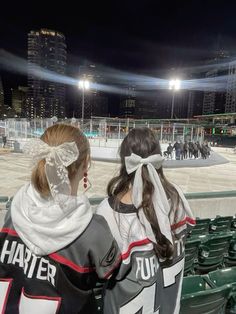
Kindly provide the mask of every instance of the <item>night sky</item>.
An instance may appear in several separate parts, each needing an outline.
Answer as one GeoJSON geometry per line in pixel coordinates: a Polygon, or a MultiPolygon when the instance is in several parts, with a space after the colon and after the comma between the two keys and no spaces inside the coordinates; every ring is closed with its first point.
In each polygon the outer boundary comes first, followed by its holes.
{"type": "MultiPolygon", "coordinates": [[[[224,48],[230,50],[232,55],[236,49],[236,1],[219,1],[215,0],[207,1],[184,0],[174,1],[151,1],[128,0],[124,1],[86,1],[85,5],[81,6],[82,1],[66,1],[58,1],[49,7],[47,3],[39,1],[28,3],[20,1],[16,4],[9,1],[4,1],[5,9],[1,9],[0,28],[1,48],[22,57],[27,58],[27,34],[31,29],[50,28],[65,33],[68,50],[68,75],[75,76],[78,71],[78,66],[86,60],[90,62],[136,73],[149,73],[155,76],[163,77],[172,68],[180,68],[194,64],[200,64],[207,60],[217,48],[224,48]]],[[[23,79],[15,76],[12,82],[13,75],[2,73],[4,84],[16,84],[23,79]]]]}

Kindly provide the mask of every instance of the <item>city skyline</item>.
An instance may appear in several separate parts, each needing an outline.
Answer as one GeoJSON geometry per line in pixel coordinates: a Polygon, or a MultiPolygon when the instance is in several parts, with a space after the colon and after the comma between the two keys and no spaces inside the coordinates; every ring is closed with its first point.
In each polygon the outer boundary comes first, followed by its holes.
{"type": "MultiPolygon", "coordinates": [[[[233,59],[235,50],[233,38],[236,34],[234,30],[234,17],[232,12],[235,4],[226,5],[218,2],[212,6],[209,1],[183,1],[179,4],[173,3],[164,4],[158,1],[130,1],[126,4],[122,1],[118,3],[107,4],[105,9],[94,4],[90,9],[81,7],[81,13],[76,20],[75,13],[68,5],[62,13],[59,7],[56,13],[52,15],[49,7],[40,7],[31,14],[26,14],[24,3],[19,8],[19,13],[15,19],[10,22],[9,10],[6,10],[6,14],[1,21],[2,26],[2,49],[24,59],[27,57],[27,35],[31,30],[45,28],[61,32],[65,34],[68,53],[68,65],[66,73],[69,77],[78,78],[80,67],[86,64],[94,64],[104,72],[108,82],[115,85],[124,85],[118,93],[125,94],[125,90],[129,84],[136,85],[139,97],[151,97],[156,88],[156,79],[163,79],[168,80],[174,75],[179,75],[183,79],[200,79],[205,77],[206,60],[211,60],[216,50],[224,49],[228,50],[233,59]],[[137,84],[137,80],[144,78],[153,80],[152,85],[147,88],[137,84]]],[[[26,85],[26,75],[11,73],[5,70],[1,72],[3,85],[6,89],[15,88],[21,85],[26,85]]],[[[189,99],[188,112],[193,112],[191,106],[195,105],[192,95],[189,99]]],[[[67,99],[72,113],[77,105],[73,105],[71,99],[67,99]]],[[[77,93],[71,87],[70,94],[77,93]]],[[[119,88],[113,88],[116,94],[119,88]]],[[[189,86],[182,88],[188,90],[189,86]]],[[[164,93],[160,93],[159,98],[164,93]]],[[[168,97],[164,95],[164,99],[168,97]]]]}
{"type": "MultiPolygon", "coordinates": [[[[110,76],[112,82],[121,86],[121,88],[113,88],[107,81],[108,85],[100,85],[109,93],[110,88],[115,90],[114,94],[118,93],[121,97],[118,106],[118,111],[116,110],[115,116],[128,117],[126,116],[144,118],[152,117],[154,112],[158,117],[161,111],[161,118],[169,118],[170,104],[169,98],[171,93],[168,90],[168,80],[160,80],[146,76],[138,75],[133,75],[129,73],[115,70],[106,73],[106,68],[104,67],[96,69],[96,65],[87,63],[86,65],[79,66],[79,77],[86,77],[95,83],[93,87],[97,88],[104,79],[108,74],[108,80],[110,76]],[[127,104],[127,100],[130,98],[125,91],[132,86],[134,88],[135,94],[134,98],[138,101],[132,103],[133,110],[122,109],[124,102],[127,104]],[[94,74],[90,75],[90,68],[95,70],[94,74]],[[159,97],[160,102],[158,104],[157,97],[162,95],[163,99],[159,97]],[[147,88],[142,91],[142,89],[148,82],[147,88]],[[135,80],[139,80],[137,87],[135,83],[135,80]],[[131,75],[131,79],[127,79],[127,75],[131,75]],[[167,113],[163,115],[163,108],[167,113]],[[163,107],[163,100],[165,101],[165,106],[163,107]],[[86,72],[81,71],[82,67],[86,72]],[[153,98],[157,98],[156,99],[153,103],[153,98]],[[146,84],[144,80],[148,80],[146,84]],[[161,93],[161,89],[163,89],[163,93],[161,93]],[[94,81],[93,76],[96,77],[94,81]],[[145,103],[145,109],[143,106],[145,103]],[[157,86],[157,81],[159,86],[157,86]]],[[[218,59],[218,54],[222,55],[226,54],[223,50],[219,50],[218,52],[216,51],[211,60],[207,60],[201,72],[197,73],[201,73],[203,74],[193,81],[186,70],[181,73],[186,77],[182,76],[181,89],[180,94],[175,101],[176,102],[174,116],[176,118],[190,118],[201,113],[201,104],[199,108],[199,102],[194,105],[194,97],[191,95],[195,95],[198,90],[197,85],[203,86],[202,93],[209,83],[209,90],[213,87],[214,91],[212,92],[204,92],[205,95],[208,94],[218,95],[220,90],[224,95],[226,91],[221,91],[222,86],[221,77],[217,76],[223,74],[227,76],[229,82],[229,74],[231,77],[231,81],[234,78],[232,70],[230,72],[228,66],[235,66],[235,60],[229,57],[227,52],[224,62],[220,63],[218,59]],[[216,73],[213,77],[216,82],[208,83],[208,70],[210,74],[212,71],[216,73]],[[194,93],[190,95],[191,88],[194,93]],[[217,69],[219,66],[219,74],[217,69]],[[189,95],[185,94],[189,91],[189,95]],[[219,90],[217,93],[217,90],[219,86],[219,90]],[[193,84],[197,86],[191,86],[193,84]],[[207,78],[205,81],[204,77],[207,78]],[[219,82],[217,81],[219,77],[219,82]],[[198,78],[200,83],[198,83],[198,78]]],[[[55,91],[55,85],[61,85],[55,82],[67,81],[71,81],[67,87],[72,84],[74,91],[76,91],[77,98],[74,109],[70,105],[67,109],[67,113],[71,116],[73,115],[68,112],[70,111],[78,117],[80,117],[81,105],[80,100],[78,104],[78,96],[80,93],[77,86],[78,82],[78,77],[77,80],[67,76],[55,78],[57,73],[60,75],[65,74],[65,68],[61,73],[61,69],[58,73],[55,66],[61,60],[48,57],[51,53],[51,49],[55,49],[54,46],[50,48],[47,42],[43,37],[38,43],[42,46],[36,54],[41,56],[33,61],[31,54],[35,55],[35,49],[32,51],[28,50],[28,66],[26,67],[23,59],[17,58],[11,54],[5,53],[5,60],[8,56],[8,64],[12,64],[18,62],[17,68],[28,68],[35,64],[36,68],[30,70],[38,72],[36,76],[36,81],[41,81],[45,83],[38,90],[45,90],[47,95],[41,95],[44,99],[52,97],[48,93],[48,83],[51,91],[52,84],[55,91]],[[48,70],[54,72],[49,73],[48,70]],[[23,64],[19,65],[21,61],[23,64]],[[52,80],[50,83],[50,76],[52,80]]],[[[101,104],[103,108],[107,107],[107,100],[97,96],[96,101],[94,97],[91,98],[92,94],[96,93],[96,88],[89,91],[86,97],[86,105],[88,110],[86,116],[88,117],[97,113],[98,116],[105,115],[114,115],[114,110],[105,110],[103,113],[99,108],[101,104]],[[98,111],[91,109],[97,107],[98,111]]],[[[215,95],[212,101],[212,108],[214,108],[204,112],[202,114],[223,113],[224,111],[225,102],[220,104],[219,101],[215,109],[215,95]],[[221,105],[221,111],[217,106],[221,105]]],[[[26,115],[24,113],[22,117],[44,117],[44,114],[41,114],[42,108],[39,110],[33,101],[32,103],[31,113],[26,115]]],[[[45,117],[47,117],[55,115],[61,117],[65,114],[58,114],[58,110],[51,109],[49,103],[45,107],[49,110],[45,117]],[[52,113],[49,113],[50,109],[52,113]]],[[[30,31],[29,38],[33,35],[43,32],[44,33],[53,33],[58,34],[55,30],[42,29],[39,31],[30,31]]],[[[227,88],[227,94],[231,95],[235,93],[234,87],[228,88],[229,87],[224,81],[223,85],[223,89],[227,88]]],[[[30,86],[31,83],[38,83],[32,81],[31,74],[28,77],[28,85],[29,89],[28,94],[29,96],[30,86]]],[[[11,93],[13,97],[12,91],[16,89],[11,88],[11,93]]],[[[226,82],[226,77],[222,76],[222,77],[226,82]]],[[[204,95],[203,111],[204,107],[205,96],[204,95]]],[[[10,94],[6,96],[10,99],[10,94]]],[[[11,117],[13,113],[10,109],[11,117]]],[[[64,34],[58,33],[60,36],[64,34]]],[[[29,46],[29,50],[33,48],[29,46]]],[[[25,108],[29,107],[29,103],[25,108]]],[[[127,107],[131,107],[129,103],[127,107]]],[[[46,38],[48,36],[42,35],[46,38]]],[[[63,107],[65,104],[63,101],[63,107]]],[[[37,84],[32,85],[36,86],[37,84]]],[[[14,108],[13,102],[12,105],[14,108]]]]}

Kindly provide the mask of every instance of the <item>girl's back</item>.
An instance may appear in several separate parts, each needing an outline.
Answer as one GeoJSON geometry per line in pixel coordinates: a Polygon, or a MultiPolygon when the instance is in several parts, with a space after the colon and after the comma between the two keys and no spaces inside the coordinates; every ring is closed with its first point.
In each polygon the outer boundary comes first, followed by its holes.
{"type": "MultiPolygon", "coordinates": [[[[93,294],[93,290],[98,279],[105,279],[109,276],[119,259],[117,246],[110,233],[109,229],[105,220],[100,216],[94,215],[83,232],[70,244],[63,248],[46,255],[36,255],[30,251],[14,228],[11,217],[9,216],[2,230],[0,230],[0,288],[0,309],[6,308],[4,313],[14,314],[23,313],[45,314],[49,313],[66,314],[78,314],[97,313],[97,305],[93,294]]],[[[37,235],[32,232],[29,238],[33,238],[37,235]]],[[[49,244],[45,241],[45,250],[49,244]]]]}
{"type": "Polygon", "coordinates": [[[28,143],[28,154],[32,155],[35,164],[31,176],[31,182],[22,187],[13,198],[11,205],[11,209],[7,212],[5,224],[0,231],[0,313],[13,314],[55,314],[93,314],[97,312],[97,308],[93,291],[98,278],[105,279],[109,277],[114,268],[119,264],[120,254],[116,243],[104,218],[94,214],[87,197],[83,194],[77,197],[79,182],[84,178],[84,189],[87,185],[87,173],[90,156],[90,150],[88,140],[78,128],[61,124],[48,128],[40,139],[28,143]]]}
{"type": "Polygon", "coordinates": [[[110,314],[134,314],[138,313],[149,314],[155,313],[164,314],[179,313],[180,298],[184,265],[184,246],[189,226],[195,224],[190,208],[181,190],[176,186],[166,182],[161,167],[162,157],[158,153],[158,144],[152,132],[146,129],[133,129],[122,144],[120,153],[121,157],[121,166],[120,175],[112,180],[108,186],[108,198],[103,201],[96,211],[105,218],[120,249],[122,256],[122,261],[119,271],[114,279],[107,285],[104,296],[104,314],[110,314]]]}
{"type": "Polygon", "coordinates": [[[169,314],[178,313],[184,264],[184,246],[187,234],[187,222],[191,225],[195,222],[191,217],[187,217],[183,210],[178,210],[181,214],[178,218],[178,222],[172,225],[172,229],[175,234],[174,249],[174,254],[173,258],[170,262],[166,263],[157,257],[152,243],[148,238],[143,226],[137,216],[137,210],[133,205],[120,203],[119,212],[115,209],[114,203],[114,199],[111,197],[102,202],[99,207],[97,213],[105,217],[111,230],[113,235],[117,242],[122,255],[122,264],[115,280],[110,282],[105,292],[104,311],[105,314],[111,314],[115,313],[130,314],[140,313],[147,314],[156,313],[169,314]]]}

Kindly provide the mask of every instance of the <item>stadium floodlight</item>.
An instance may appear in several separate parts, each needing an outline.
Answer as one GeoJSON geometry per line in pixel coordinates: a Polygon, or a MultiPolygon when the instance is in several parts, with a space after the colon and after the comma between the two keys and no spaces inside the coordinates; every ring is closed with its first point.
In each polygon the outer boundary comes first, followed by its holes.
{"type": "Polygon", "coordinates": [[[78,85],[79,89],[86,90],[88,90],[90,87],[90,82],[87,80],[79,80],[78,85]]]}
{"type": "Polygon", "coordinates": [[[173,79],[169,81],[169,89],[172,90],[179,90],[181,87],[181,81],[178,79],[173,79]]]}
{"type": "Polygon", "coordinates": [[[169,81],[169,89],[173,91],[172,96],[171,114],[171,119],[173,119],[174,111],[174,107],[175,95],[175,91],[176,91],[180,90],[181,86],[181,81],[178,79],[173,79],[169,81]]]}
{"type": "Polygon", "coordinates": [[[78,83],[78,88],[82,90],[82,107],[81,122],[81,128],[83,131],[84,117],[84,92],[85,90],[89,90],[90,86],[90,82],[87,80],[79,80],[78,83]]]}

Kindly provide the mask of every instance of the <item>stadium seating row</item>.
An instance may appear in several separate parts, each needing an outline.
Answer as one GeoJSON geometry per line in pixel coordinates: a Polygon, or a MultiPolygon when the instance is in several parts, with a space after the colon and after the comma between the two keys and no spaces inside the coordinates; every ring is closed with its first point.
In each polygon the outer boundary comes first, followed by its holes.
{"type": "Polygon", "coordinates": [[[199,235],[198,237],[190,238],[186,241],[185,250],[185,270],[184,272],[185,276],[189,274],[204,274],[217,269],[227,267],[236,266],[236,232],[223,232],[216,234],[199,235]]]}
{"type": "Polygon", "coordinates": [[[224,314],[222,313],[232,314],[236,313],[236,267],[233,267],[210,272],[206,275],[200,275],[184,277],[183,281],[181,301],[181,307],[180,314],[205,314],[209,313],[214,314],[224,314]]]}
{"type": "Polygon", "coordinates": [[[191,232],[190,237],[206,234],[212,234],[221,232],[232,231],[236,231],[236,217],[230,216],[217,216],[216,218],[212,219],[208,218],[204,219],[196,219],[196,224],[194,228],[193,228],[191,232]]]}
{"type": "MultiPolygon", "coordinates": [[[[210,272],[206,275],[197,275],[185,277],[183,279],[180,314],[236,314],[236,267],[230,267],[232,268],[227,268],[210,272]]],[[[102,285],[98,285],[94,292],[97,302],[99,312],[102,310],[102,285]]]]}

